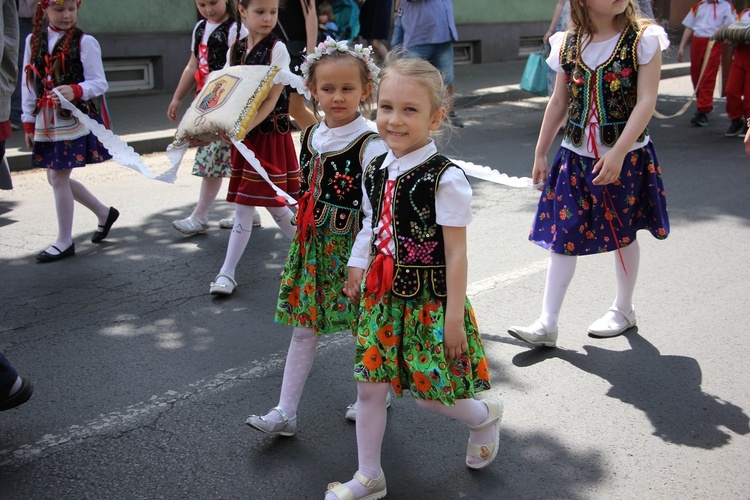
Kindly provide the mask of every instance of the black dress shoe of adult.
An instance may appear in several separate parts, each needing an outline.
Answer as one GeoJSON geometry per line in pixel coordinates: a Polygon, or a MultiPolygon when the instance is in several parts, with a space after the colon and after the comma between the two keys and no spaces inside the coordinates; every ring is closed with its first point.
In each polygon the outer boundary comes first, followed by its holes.
{"type": "Polygon", "coordinates": [[[49,253],[45,250],[37,254],[36,258],[38,262],[43,263],[55,261],[67,257],[75,255],[75,245],[71,244],[66,250],[62,251],[54,245],[50,246],[59,252],[57,254],[53,254],[49,253]]]}
{"type": "Polygon", "coordinates": [[[23,377],[21,388],[14,394],[12,396],[8,395],[3,398],[0,398],[0,411],[8,410],[16,407],[28,401],[31,397],[33,393],[33,384],[27,379],[23,377]]]}
{"type": "Polygon", "coordinates": [[[93,234],[91,239],[92,243],[96,243],[100,242],[106,238],[112,226],[119,216],[119,211],[113,207],[110,207],[108,215],[105,224],[97,226],[102,230],[98,230],[93,234]]]}

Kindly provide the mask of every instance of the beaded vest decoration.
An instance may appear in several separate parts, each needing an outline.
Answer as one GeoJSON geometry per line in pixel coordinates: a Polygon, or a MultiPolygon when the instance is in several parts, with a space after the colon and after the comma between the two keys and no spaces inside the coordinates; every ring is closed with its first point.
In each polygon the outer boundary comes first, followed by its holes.
{"type": "MultiPolygon", "coordinates": [[[[209,71],[215,71],[224,68],[227,57],[228,33],[233,22],[230,17],[220,25],[216,27],[207,40],[208,54],[209,71]]],[[[203,20],[199,24],[195,32],[195,43],[193,48],[193,52],[196,58],[200,59],[199,52],[199,48],[205,32],[207,21],[203,20]]]]}
{"type": "MultiPolygon", "coordinates": [[[[581,44],[581,29],[566,32],[561,46],[560,61],[566,75],[566,84],[570,93],[568,120],[563,137],[577,147],[582,146],[584,135],[584,128],[588,123],[592,109],[592,99],[598,113],[598,131],[601,143],[609,147],[614,146],[624,128],[637,101],[637,76],[638,72],[637,47],[644,28],[638,31],[628,28],[620,35],[615,49],[609,59],[594,69],[588,68],[578,56],[581,44]]],[[[648,133],[647,127],[636,140],[641,142],[648,133]]]]}
{"type": "MultiPolygon", "coordinates": [[[[441,175],[450,166],[455,166],[449,159],[436,153],[424,162],[398,177],[394,190],[393,205],[394,221],[395,263],[392,293],[401,298],[407,299],[415,297],[424,286],[435,298],[445,298],[447,294],[445,252],[442,229],[436,222],[435,197],[441,175]]],[[[381,202],[388,175],[387,169],[380,169],[386,155],[380,155],[365,170],[365,190],[373,206],[373,233],[380,219],[381,202]]],[[[376,249],[373,240],[371,251],[374,255],[376,249]]]]}
{"type": "MultiPolygon", "coordinates": [[[[34,82],[37,96],[40,100],[46,92],[44,77],[48,73],[52,76],[51,89],[61,85],[77,84],[85,80],[83,65],[81,59],[80,41],[85,33],[78,28],[74,28],[70,36],[67,49],[63,53],[62,46],[67,34],[60,37],[54,47],[50,55],[48,51],[48,41],[46,28],[40,33],[39,48],[38,54],[32,59],[32,64],[36,70],[37,77],[34,82]],[[58,71],[53,71],[54,64],[59,58],[60,62],[58,71]]],[[[83,111],[88,113],[88,104],[82,100],[76,100],[72,102],[83,111]]],[[[39,111],[38,105],[34,113],[39,111]]]]}
{"type": "MultiPolygon", "coordinates": [[[[257,130],[263,134],[268,135],[275,131],[281,134],[286,134],[290,132],[289,106],[289,88],[285,86],[280,95],[274,109],[265,120],[257,126],[257,130]]],[[[270,34],[253,47],[251,53],[246,53],[248,37],[242,39],[237,41],[238,49],[241,54],[246,54],[241,64],[250,65],[260,65],[271,66],[272,52],[275,44],[281,40],[273,34],[270,34]]]]}
{"type": "Polygon", "coordinates": [[[362,190],[362,157],[367,144],[378,135],[374,132],[365,133],[340,150],[321,154],[312,148],[312,136],[320,125],[315,125],[304,130],[300,140],[301,192],[312,192],[314,197],[311,201],[314,205],[313,214],[315,226],[320,227],[328,224],[332,232],[343,234],[350,232],[353,225],[358,231],[362,222],[361,210],[362,190]]]}

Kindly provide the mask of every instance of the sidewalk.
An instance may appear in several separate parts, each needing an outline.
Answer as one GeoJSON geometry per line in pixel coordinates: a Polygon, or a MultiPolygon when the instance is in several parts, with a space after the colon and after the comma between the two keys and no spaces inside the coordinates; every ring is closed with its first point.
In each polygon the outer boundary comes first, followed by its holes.
{"type": "MultiPolygon", "coordinates": [[[[107,100],[112,118],[113,131],[126,141],[140,154],[145,154],[164,151],[171,142],[176,130],[176,124],[167,120],[166,111],[173,94],[169,93],[148,93],[126,96],[108,96],[107,100]]],[[[460,109],[484,104],[527,99],[535,96],[520,89],[519,84],[527,59],[519,59],[494,63],[456,65],[455,70],[455,107],[460,116],[460,109]]],[[[22,133],[16,131],[6,143],[6,154],[11,170],[16,172],[31,169],[31,152],[24,146],[22,133]]],[[[666,57],[662,69],[662,79],[689,75],[689,62],[677,63],[666,57]]],[[[187,101],[184,106],[190,105],[187,101]]]]}

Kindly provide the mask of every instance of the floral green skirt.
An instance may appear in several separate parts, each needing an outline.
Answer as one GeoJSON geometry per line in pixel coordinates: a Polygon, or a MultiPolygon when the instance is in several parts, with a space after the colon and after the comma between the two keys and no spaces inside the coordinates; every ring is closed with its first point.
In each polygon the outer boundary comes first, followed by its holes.
{"type": "Polygon", "coordinates": [[[360,382],[390,382],[397,396],[401,396],[403,389],[408,389],[413,397],[428,400],[436,400],[446,405],[454,405],[457,399],[473,398],[475,393],[490,389],[489,369],[471,304],[467,297],[464,308],[464,327],[467,337],[468,348],[466,353],[457,359],[447,360],[444,353],[444,302],[431,296],[423,289],[415,299],[404,300],[387,293],[380,302],[371,294],[365,295],[361,302],[358,326],[354,378],[360,382]]]}
{"type": "Polygon", "coordinates": [[[275,321],[278,323],[311,328],[319,335],[351,330],[355,322],[357,306],[353,305],[343,294],[343,289],[348,277],[347,265],[355,235],[350,233],[341,234],[330,231],[330,226],[327,224],[322,227],[315,227],[316,232],[305,241],[301,241],[300,232],[296,234],[289,250],[281,283],[275,321]]]}
{"type": "Polygon", "coordinates": [[[199,146],[196,152],[192,175],[207,177],[221,178],[228,177],[230,173],[230,154],[231,150],[230,146],[221,141],[214,141],[205,146],[199,146]]]}

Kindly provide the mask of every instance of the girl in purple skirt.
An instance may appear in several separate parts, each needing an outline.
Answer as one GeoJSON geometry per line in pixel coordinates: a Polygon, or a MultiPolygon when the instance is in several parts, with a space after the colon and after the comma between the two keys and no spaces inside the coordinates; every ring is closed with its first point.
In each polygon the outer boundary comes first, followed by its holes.
{"type": "Polygon", "coordinates": [[[548,63],[557,73],[555,88],[547,107],[536,148],[532,176],[535,184],[545,181],[529,240],[551,251],[541,316],[529,326],[509,328],[510,335],[529,344],[555,347],[558,335],[558,317],[567,288],[573,277],[578,255],[614,252],[617,293],[612,307],[587,330],[592,337],[610,337],[618,335],[637,324],[632,298],[638,272],[640,252],[635,232],[646,228],[659,240],[667,237],[669,229],[665,195],[660,168],[647,126],[656,105],[662,52],[670,44],[662,27],[636,16],[633,0],[584,0],[570,3],[573,29],[549,38],[552,48],[548,63]],[[546,155],[561,125],[566,125],[561,147],[548,171],[546,155]]]}
{"type": "Polygon", "coordinates": [[[36,256],[38,262],[49,262],[75,255],[75,246],[72,239],[72,227],[75,201],[80,203],[94,213],[98,220],[98,226],[90,241],[97,243],[105,239],[120,213],[115,208],[104,205],[81,183],[70,178],[73,169],[91,163],[103,162],[110,158],[109,153],[90,131],[66,110],[60,108],[54,89],[79,109],[98,122],[108,125],[103,96],[108,87],[104,72],[99,44],[92,36],[84,34],[76,25],[78,10],[82,0],[40,0],[34,20],[34,31],[26,41],[22,87],[22,118],[27,146],[33,150],[32,165],[47,169],[48,180],[53,189],[58,222],[58,235],[55,242],[36,256]]]}

